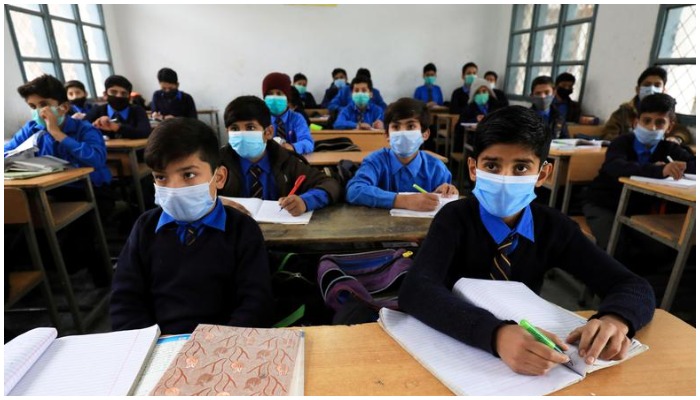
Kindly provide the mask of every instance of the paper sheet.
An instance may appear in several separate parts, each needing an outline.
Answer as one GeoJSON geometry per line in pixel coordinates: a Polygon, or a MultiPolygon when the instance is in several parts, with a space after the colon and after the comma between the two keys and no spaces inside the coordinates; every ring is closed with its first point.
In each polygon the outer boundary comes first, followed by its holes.
{"type": "MultiPolygon", "coordinates": [[[[435,210],[431,211],[418,211],[403,209],[394,208],[390,210],[390,215],[397,217],[406,217],[429,218],[433,218],[441,209],[444,205],[450,202],[457,200],[460,197],[457,195],[450,196],[448,197],[444,197],[440,195],[439,198],[439,204],[435,210]]],[[[407,195],[412,195],[418,193],[408,192],[406,193],[402,192],[398,194],[407,195]]]]}
{"type": "Polygon", "coordinates": [[[677,187],[682,188],[690,188],[696,186],[696,182],[693,174],[692,178],[694,179],[683,178],[676,180],[671,177],[670,176],[664,179],[660,179],[638,176],[631,176],[630,179],[632,180],[649,183],[667,186],[677,187]]]}

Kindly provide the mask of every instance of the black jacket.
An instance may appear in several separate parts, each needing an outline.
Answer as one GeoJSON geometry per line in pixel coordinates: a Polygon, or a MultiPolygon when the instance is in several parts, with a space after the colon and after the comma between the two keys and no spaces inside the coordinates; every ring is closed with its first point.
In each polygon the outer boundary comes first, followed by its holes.
{"type": "MultiPolygon", "coordinates": [[[[150,135],[151,129],[149,121],[146,112],[142,107],[135,105],[129,105],[130,111],[126,121],[122,121],[118,113],[114,115],[119,121],[120,127],[117,132],[105,131],[100,131],[105,135],[113,139],[117,138],[136,139],[146,138],[150,135]]],[[[103,116],[108,116],[107,104],[94,107],[86,114],[85,119],[91,123],[103,116]]]]}

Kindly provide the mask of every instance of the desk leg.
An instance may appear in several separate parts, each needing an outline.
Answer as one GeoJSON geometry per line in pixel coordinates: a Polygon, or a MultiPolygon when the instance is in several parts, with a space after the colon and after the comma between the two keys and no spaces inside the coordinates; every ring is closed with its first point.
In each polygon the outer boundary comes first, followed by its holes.
{"type": "Polygon", "coordinates": [[[556,204],[559,186],[559,177],[563,168],[562,167],[562,158],[554,158],[554,164],[552,180],[552,187],[550,192],[549,207],[554,208],[556,207],[556,204]]]}
{"type": "Polygon", "coordinates": [[[138,160],[136,155],[136,151],[132,149],[129,152],[129,157],[131,172],[132,177],[136,196],[140,214],[143,214],[145,211],[145,205],[140,180],[138,160]]]}
{"type": "Polygon", "coordinates": [[[564,215],[567,215],[573,185],[569,182],[567,181],[565,185],[563,201],[561,210],[564,215]]]}
{"type": "Polygon", "coordinates": [[[661,308],[667,311],[669,311],[672,305],[676,292],[679,283],[689,255],[692,246],[692,242],[695,235],[695,207],[689,207],[686,218],[686,225],[684,227],[677,256],[661,303],[661,308]]]}
{"type": "Polygon", "coordinates": [[[614,255],[618,242],[621,225],[619,218],[625,214],[627,206],[631,192],[625,184],[622,191],[620,200],[613,224],[609,241],[607,248],[607,253],[614,257],[614,255]]]}

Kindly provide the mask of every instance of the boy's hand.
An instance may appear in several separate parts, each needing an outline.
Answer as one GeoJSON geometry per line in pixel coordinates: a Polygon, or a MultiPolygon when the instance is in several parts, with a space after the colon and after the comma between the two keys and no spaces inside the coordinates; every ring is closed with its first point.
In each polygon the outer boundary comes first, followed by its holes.
{"type": "Polygon", "coordinates": [[[150,118],[156,120],[162,120],[163,118],[162,114],[159,112],[154,112],[152,113],[150,118]]]}
{"type": "MultiPolygon", "coordinates": [[[[537,341],[533,336],[520,326],[516,325],[503,325],[498,330],[496,334],[496,351],[504,362],[516,373],[528,375],[544,375],[552,368],[559,364],[569,362],[569,357],[556,351],[537,341]]],[[[567,350],[568,346],[555,335],[540,328],[537,329],[551,339],[563,350],[567,350]]]]}
{"type": "Polygon", "coordinates": [[[399,194],[397,195],[394,203],[394,207],[397,208],[419,211],[432,211],[436,209],[439,204],[439,199],[438,195],[431,193],[419,193],[409,195],[399,194]]]}
{"type": "Polygon", "coordinates": [[[57,141],[62,141],[66,136],[61,130],[58,122],[58,118],[53,112],[50,106],[46,106],[39,110],[39,116],[44,119],[46,126],[46,131],[57,141]]]}
{"type": "Polygon", "coordinates": [[[358,124],[358,128],[357,129],[367,130],[371,130],[372,128],[373,127],[369,124],[365,122],[363,122],[358,124]]]}
{"type": "Polygon", "coordinates": [[[458,195],[458,189],[454,185],[447,183],[443,183],[434,190],[434,194],[435,193],[442,195],[442,197],[447,197],[455,195],[458,195]]]}
{"type": "Polygon", "coordinates": [[[220,198],[222,202],[223,205],[226,206],[231,207],[249,216],[251,216],[249,212],[244,206],[239,203],[229,199],[225,198],[220,198]]]}
{"type": "Polygon", "coordinates": [[[93,122],[93,126],[101,130],[106,131],[116,132],[119,128],[119,124],[112,122],[108,116],[102,116],[93,122]]]}
{"type": "Polygon", "coordinates": [[[282,208],[287,210],[292,216],[298,216],[306,212],[307,207],[305,203],[302,198],[296,195],[291,196],[283,197],[279,199],[279,203],[282,208]]]}
{"type": "Polygon", "coordinates": [[[286,142],[281,146],[288,150],[292,152],[296,152],[295,148],[290,143],[286,142]]]}
{"type": "Polygon", "coordinates": [[[165,120],[175,118],[175,116],[171,115],[166,115],[162,118],[165,120]]]}
{"type": "Polygon", "coordinates": [[[377,120],[372,124],[372,128],[380,130],[384,130],[384,125],[382,121],[381,120],[377,120]]]}
{"type": "Polygon", "coordinates": [[[84,113],[75,112],[71,117],[74,119],[81,120],[85,118],[86,114],[84,113]]]}
{"type": "Polygon", "coordinates": [[[665,177],[672,176],[676,180],[682,179],[685,169],[686,171],[686,163],[679,161],[675,161],[666,164],[663,169],[663,176],[665,177]]]}
{"type": "Polygon", "coordinates": [[[428,108],[431,108],[436,106],[438,104],[435,101],[431,101],[426,104],[428,108]]]}
{"type": "Polygon", "coordinates": [[[598,358],[605,360],[620,360],[624,358],[631,342],[626,335],[629,329],[626,323],[616,316],[609,314],[596,319],[592,319],[585,325],[576,329],[570,333],[566,340],[567,343],[574,343],[579,341],[579,355],[585,359],[586,364],[592,364],[598,358]]]}
{"type": "Polygon", "coordinates": [[[482,114],[478,115],[476,117],[477,122],[480,122],[484,117],[484,115],[482,114]]]}

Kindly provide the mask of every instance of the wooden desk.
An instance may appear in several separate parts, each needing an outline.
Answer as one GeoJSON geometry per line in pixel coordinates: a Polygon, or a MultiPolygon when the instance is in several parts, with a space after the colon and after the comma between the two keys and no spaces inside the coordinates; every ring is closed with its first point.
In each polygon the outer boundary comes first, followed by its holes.
{"type": "Polygon", "coordinates": [[[432,116],[432,122],[436,127],[436,150],[440,141],[444,141],[444,155],[448,156],[453,152],[452,145],[455,125],[456,125],[460,117],[458,114],[438,113],[434,113],[432,116]]]}
{"type": "MultiPolygon", "coordinates": [[[[327,326],[305,327],[305,395],[314,396],[381,396],[386,395],[403,396],[427,395],[431,396],[452,395],[450,391],[396,342],[387,335],[377,323],[348,326],[327,326]]],[[[591,373],[583,381],[554,393],[561,395],[695,395],[695,329],[662,310],[657,310],[653,321],[636,335],[638,339],[649,346],[650,350],[619,365],[591,373]]],[[[589,317],[593,312],[587,311],[578,313],[589,317]]]]}
{"type": "Polygon", "coordinates": [[[388,209],[381,209],[350,205],[346,203],[342,203],[314,211],[309,225],[259,224],[267,245],[290,245],[320,243],[368,243],[388,241],[419,241],[425,238],[432,220],[428,218],[417,218],[395,217],[390,216],[388,209]]]}
{"type": "Polygon", "coordinates": [[[113,174],[120,177],[131,177],[136,195],[139,211],[141,213],[145,212],[145,205],[140,180],[145,176],[150,174],[150,169],[144,164],[138,162],[136,151],[146,148],[147,139],[112,139],[105,142],[108,153],[107,160],[115,160],[120,166],[113,174]]]}
{"type": "MultiPolygon", "coordinates": [[[[304,156],[311,166],[329,166],[336,165],[341,160],[349,160],[355,163],[360,164],[364,159],[367,156],[375,151],[362,151],[356,152],[349,151],[345,152],[315,152],[307,154],[304,156]]],[[[438,154],[431,151],[424,151],[428,154],[440,160],[444,163],[447,163],[448,159],[438,154]]]]}
{"type": "Polygon", "coordinates": [[[690,251],[695,244],[696,192],[696,188],[678,188],[636,181],[629,178],[620,178],[619,181],[624,185],[607,249],[608,254],[614,254],[617,246],[621,226],[626,225],[678,251],[660,307],[665,310],[670,309],[690,251]],[[644,216],[625,216],[630,196],[633,191],[689,206],[685,216],[681,214],[675,214],[644,216]]]}
{"type": "Polygon", "coordinates": [[[109,299],[108,293],[97,303],[93,309],[84,319],[81,315],[64,261],[57,237],[57,232],[83,215],[92,211],[93,223],[105,269],[111,278],[112,270],[105,237],[95,200],[94,194],[89,175],[94,168],[77,168],[28,179],[4,181],[5,188],[20,188],[26,192],[33,212],[39,214],[39,218],[33,218],[34,222],[43,228],[47,238],[49,246],[57,268],[61,284],[65,292],[69,308],[73,318],[78,333],[83,333],[87,325],[98,316],[102,316],[109,299]],[[86,201],[72,202],[49,202],[47,191],[78,181],[84,181],[86,196],[86,201]]]}
{"type": "Polygon", "coordinates": [[[561,186],[565,185],[565,194],[561,209],[564,214],[567,213],[573,184],[591,181],[597,176],[599,169],[603,162],[608,147],[585,147],[574,149],[564,149],[550,148],[548,158],[553,160],[553,172],[543,186],[550,189],[549,207],[556,208],[557,198],[558,192],[561,186]]]}

